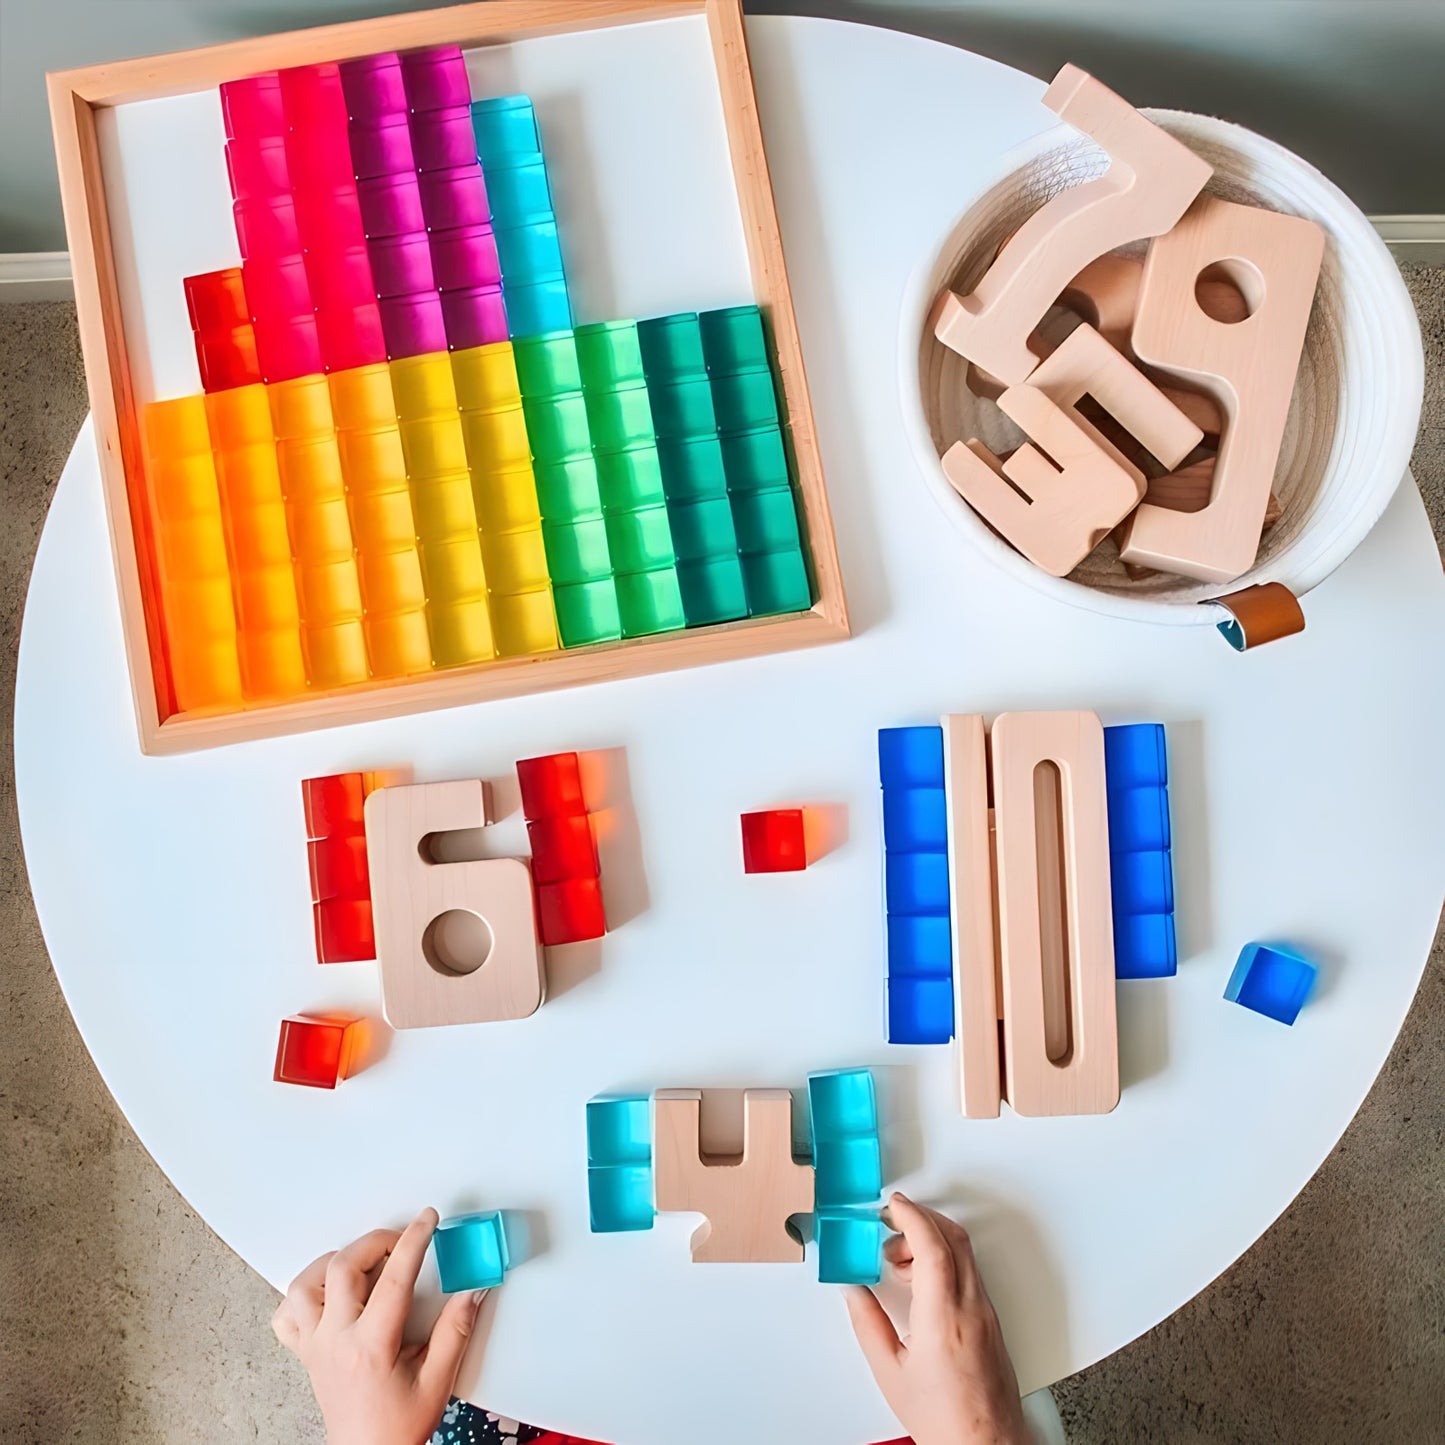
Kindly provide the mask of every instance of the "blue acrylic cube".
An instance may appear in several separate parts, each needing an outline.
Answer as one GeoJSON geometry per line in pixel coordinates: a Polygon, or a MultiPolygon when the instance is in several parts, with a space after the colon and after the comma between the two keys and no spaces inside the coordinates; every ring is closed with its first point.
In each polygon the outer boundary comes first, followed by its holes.
{"type": "Polygon", "coordinates": [[[946,852],[890,853],[885,860],[885,896],[888,915],[947,914],[949,906],[949,872],[946,852]]]}
{"type": "Polygon", "coordinates": [[[619,1232],[652,1229],[654,1220],[650,1099],[646,1096],[596,1097],[586,1105],[589,1217],[592,1232],[619,1232]]]}
{"type": "Polygon", "coordinates": [[[882,1270],[882,1247],[887,1232],[877,1212],[869,1210],[839,1210],[821,1214],[817,1217],[815,1234],[818,1252],[819,1281],[824,1283],[870,1285],[879,1283],[882,1270]]]}
{"type": "Polygon", "coordinates": [[[502,1215],[498,1210],[457,1216],[441,1221],[432,1237],[442,1292],[449,1293],[489,1288],[502,1284],[508,1264],[508,1251],[502,1215]]]}
{"type": "Polygon", "coordinates": [[[1233,970],[1224,994],[1225,998],[1287,1025],[1292,1025],[1316,982],[1318,967],[1301,955],[1283,947],[1250,942],[1243,950],[1233,970]]]}
{"type": "Polygon", "coordinates": [[[1116,977],[1129,979],[1171,976],[1177,971],[1166,743],[1163,725],[1154,723],[1104,728],[1111,884],[1116,977]]]}
{"type": "Polygon", "coordinates": [[[885,790],[896,788],[944,788],[944,760],[942,728],[933,726],[882,728],[879,735],[880,781],[885,790]]]}
{"type": "Polygon", "coordinates": [[[946,852],[948,831],[946,801],[944,788],[886,788],[883,793],[884,841],[889,855],[898,852],[932,852],[941,854],[946,852]]]}
{"type": "Polygon", "coordinates": [[[887,986],[887,1008],[888,1042],[896,1044],[939,1044],[949,1042],[953,1035],[953,989],[951,977],[890,977],[887,986]]]}

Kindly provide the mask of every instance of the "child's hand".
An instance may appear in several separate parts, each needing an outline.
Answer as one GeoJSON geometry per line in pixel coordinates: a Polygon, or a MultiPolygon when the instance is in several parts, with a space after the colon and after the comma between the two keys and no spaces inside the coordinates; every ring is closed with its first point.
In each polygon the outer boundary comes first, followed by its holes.
{"type": "Polygon", "coordinates": [[[306,1367],[324,1420],[329,1445],[421,1445],[429,1439],[445,1409],[485,1291],[451,1296],[444,1306],[426,1344],[403,1345],[403,1332],[420,1268],[439,1218],[434,1210],[426,1209],[402,1232],[378,1229],[336,1252],[318,1258],[294,1280],[273,1319],[275,1334],[306,1367]]]}
{"type": "Polygon", "coordinates": [[[887,1204],[889,1222],[902,1233],[887,1240],[884,1253],[900,1277],[911,1285],[909,1335],[902,1341],[873,1291],[861,1287],[848,1290],[847,1300],[854,1331],[883,1396],[916,1445],[1029,1445],[1015,1374],[1004,1345],[1000,1327],[977,1270],[969,1237],[961,1225],[896,1193],[887,1204]]]}

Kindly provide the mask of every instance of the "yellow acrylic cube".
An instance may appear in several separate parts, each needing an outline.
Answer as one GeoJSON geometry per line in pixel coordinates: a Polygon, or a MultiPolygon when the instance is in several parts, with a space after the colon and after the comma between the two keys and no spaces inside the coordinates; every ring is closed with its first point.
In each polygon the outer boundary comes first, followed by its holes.
{"type": "Polygon", "coordinates": [[[521,397],[512,344],[505,341],[453,352],[450,359],[454,375],[456,400],[461,409],[487,411],[520,406],[521,397]]]}
{"type": "Polygon", "coordinates": [[[508,531],[540,525],[541,516],[534,473],[529,466],[508,471],[474,473],[472,479],[478,522],[484,531],[508,531]]]}
{"type": "Polygon", "coordinates": [[[538,528],[508,533],[485,533],[483,541],[483,555],[489,586],[494,593],[512,594],[532,591],[549,586],[549,575],[542,531],[538,528]]]}
{"type": "Polygon", "coordinates": [[[432,668],[432,648],[424,610],[417,609],[389,614],[368,616],[365,625],[368,648],[374,674],[388,677],[403,676],[428,671],[432,668]]]}
{"type": "Polygon", "coordinates": [[[341,430],[366,431],[395,425],[397,415],[390,368],[384,362],[331,373],[328,379],[334,425],[341,430]]]}
{"type": "Polygon", "coordinates": [[[420,479],[412,484],[410,495],[416,533],[423,543],[451,539],[476,538],[477,522],[470,476],[462,474],[434,479],[420,479]]]}
{"type": "Polygon", "coordinates": [[[459,414],[452,414],[447,416],[404,419],[400,422],[400,433],[408,477],[415,480],[468,471],[468,457],[459,414]]]}
{"type": "Polygon", "coordinates": [[[426,353],[389,362],[396,412],[399,418],[408,419],[455,414],[458,404],[449,352],[426,353]]]}
{"type": "Polygon", "coordinates": [[[205,401],[213,449],[219,453],[273,441],[274,433],[267,388],[260,383],[207,394],[205,401]]]}
{"type": "Polygon", "coordinates": [[[519,406],[496,411],[462,411],[461,424],[471,465],[475,470],[492,471],[507,471],[531,466],[531,453],[524,411],[519,406]]]}
{"type": "Polygon", "coordinates": [[[305,437],[332,436],[335,430],[328,379],[323,373],[269,384],[266,388],[270,405],[274,436],[280,440],[305,437]]]}
{"type": "Polygon", "coordinates": [[[179,457],[206,453],[212,450],[204,396],[196,395],[152,403],[145,408],[143,426],[146,452],[153,457],[179,457]]]}
{"type": "Polygon", "coordinates": [[[478,600],[460,603],[429,605],[427,615],[434,662],[439,667],[457,666],[489,660],[496,655],[490,618],[485,600],[478,600]]]}
{"type": "Polygon", "coordinates": [[[552,594],[549,586],[529,592],[509,595],[492,594],[491,603],[492,620],[498,656],[525,656],[555,650],[559,645],[552,594]]]}

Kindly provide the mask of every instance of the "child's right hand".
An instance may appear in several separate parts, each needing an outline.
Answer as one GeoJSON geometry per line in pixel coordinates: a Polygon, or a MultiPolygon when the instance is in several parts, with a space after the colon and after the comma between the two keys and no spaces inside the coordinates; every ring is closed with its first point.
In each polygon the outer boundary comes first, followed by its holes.
{"type": "Polygon", "coordinates": [[[909,1334],[901,1339],[873,1291],[859,1286],[848,1291],[847,1302],[854,1331],[884,1398],[916,1445],[1029,1445],[1016,1379],[994,1311],[977,1270],[968,1233],[954,1221],[895,1192],[887,1206],[888,1221],[901,1232],[886,1241],[885,1256],[911,1288],[909,1334]]]}

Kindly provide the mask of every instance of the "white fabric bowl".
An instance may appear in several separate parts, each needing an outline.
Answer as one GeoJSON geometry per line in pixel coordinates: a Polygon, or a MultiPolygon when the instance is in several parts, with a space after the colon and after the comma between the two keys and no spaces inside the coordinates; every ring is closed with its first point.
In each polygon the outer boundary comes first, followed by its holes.
{"type": "Polygon", "coordinates": [[[1283,514],[1265,534],[1254,568],[1234,582],[1215,584],[1157,573],[1131,580],[1108,540],[1065,579],[1049,576],[993,533],[947,483],[938,460],[953,442],[979,436],[999,453],[1016,446],[1022,437],[992,403],[973,397],[965,383],[967,363],[933,337],[927,316],[944,286],[967,295],[1007,236],[1051,196],[1102,173],[1109,161],[1103,150],[1065,125],[1055,127],[1008,157],[999,180],[969,204],[932,258],[917,270],[904,300],[900,332],[900,370],[904,423],[928,485],[953,525],[995,564],[1049,595],[1109,615],[1167,624],[1208,624],[1219,620],[1219,610],[1194,604],[1254,583],[1279,581],[1301,596],[1338,566],[1377,522],[1404,474],[1416,432],[1423,389],[1423,353],[1417,318],[1397,266],[1366,217],[1324,175],[1282,147],[1233,123],[1187,113],[1151,110],[1144,113],[1215,166],[1209,192],[1314,219],[1326,230],[1324,260],[1274,484],[1283,514]]]}

